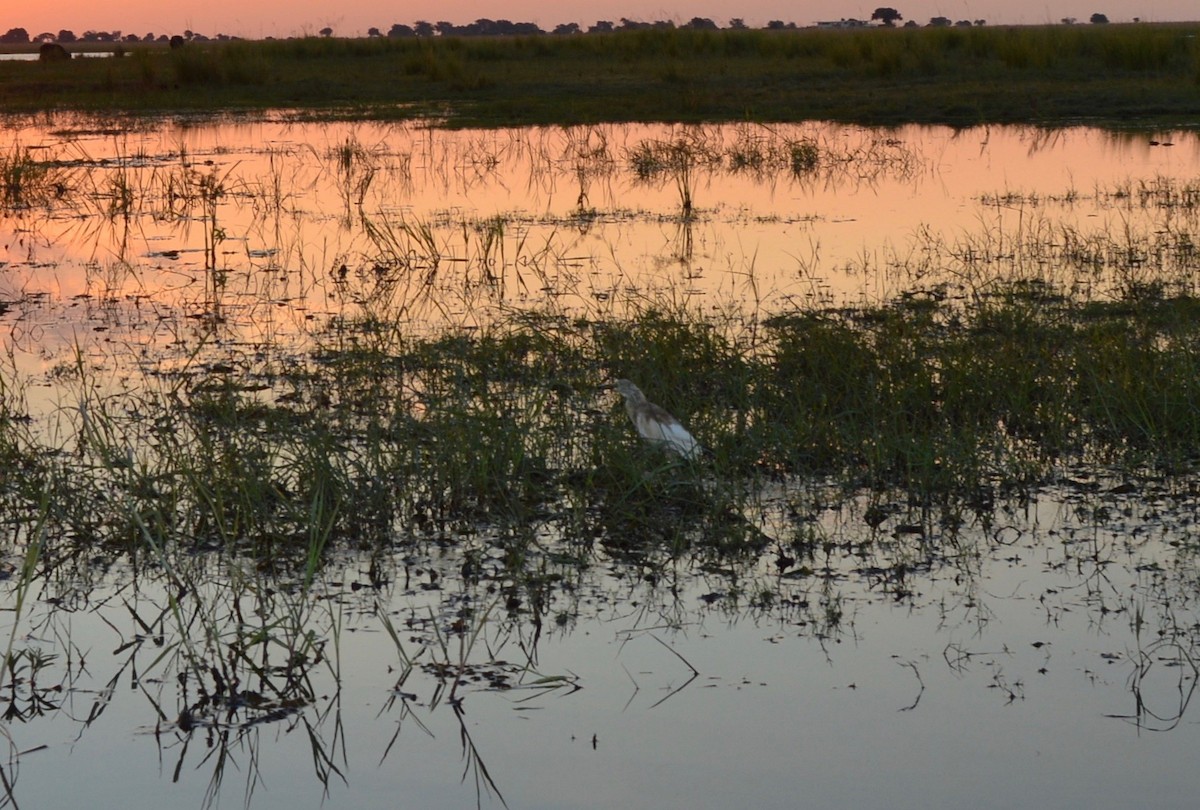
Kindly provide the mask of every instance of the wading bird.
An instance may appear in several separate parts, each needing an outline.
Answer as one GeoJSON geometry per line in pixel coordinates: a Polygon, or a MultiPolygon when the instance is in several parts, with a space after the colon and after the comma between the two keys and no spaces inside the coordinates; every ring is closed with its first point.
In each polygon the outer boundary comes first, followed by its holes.
{"type": "Polygon", "coordinates": [[[695,460],[703,453],[702,447],[681,423],[672,415],[661,407],[648,401],[642,391],[633,383],[626,379],[618,379],[613,386],[624,398],[626,410],[640,436],[655,444],[662,446],[688,460],[695,460]]]}

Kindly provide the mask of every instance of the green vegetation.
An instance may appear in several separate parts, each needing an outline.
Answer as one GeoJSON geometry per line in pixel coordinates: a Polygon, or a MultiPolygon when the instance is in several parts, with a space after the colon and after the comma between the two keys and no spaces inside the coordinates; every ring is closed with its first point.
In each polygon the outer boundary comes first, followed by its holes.
{"type": "Polygon", "coordinates": [[[13,114],[50,109],[140,113],[297,108],[307,115],[397,118],[431,116],[459,126],[591,123],[601,121],[792,121],[822,119],[870,124],[921,122],[966,125],[1002,122],[1057,124],[1085,122],[1113,126],[1192,126],[1200,92],[1200,27],[1193,24],[770,31],[758,30],[648,30],[599,35],[339,40],[324,38],[256,42],[194,43],[177,50],[132,46],[122,59],[82,59],[56,64],[0,63],[2,109],[13,114]]]}
{"type": "Polygon", "coordinates": [[[873,307],[780,314],[752,323],[706,319],[687,311],[651,308],[629,319],[594,321],[525,315],[479,330],[422,338],[375,320],[339,324],[307,361],[267,376],[233,360],[190,369],[155,392],[101,397],[83,364],[71,371],[79,396],[72,447],[47,447],[29,430],[15,398],[5,403],[0,439],[8,470],[1,495],[9,526],[36,514],[39,530],[83,549],[222,549],[283,564],[310,577],[331,536],[354,547],[377,548],[451,534],[469,536],[488,525],[528,544],[530,525],[551,526],[568,544],[628,546],[632,530],[650,531],[670,548],[757,536],[747,523],[728,523],[769,480],[827,481],[851,492],[862,488],[900,491],[924,503],[989,502],[1048,483],[1085,461],[1127,469],[1190,470],[1200,455],[1196,345],[1200,345],[1200,305],[1194,297],[1142,290],[1116,301],[1083,303],[1042,284],[1014,283],[961,302],[936,290],[873,307]],[[655,399],[683,416],[713,455],[694,469],[639,443],[600,381],[620,375],[640,380],[655,399]]]}

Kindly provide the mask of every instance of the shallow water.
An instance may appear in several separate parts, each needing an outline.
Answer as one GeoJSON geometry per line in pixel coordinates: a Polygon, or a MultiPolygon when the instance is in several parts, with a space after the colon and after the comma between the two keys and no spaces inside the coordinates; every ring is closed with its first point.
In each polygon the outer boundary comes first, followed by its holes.
{"type": "MultiPolygon", "coordinates": [[[[1129,483],[1089,472],[990,511],[924,510],[882,493],[849,496],[797,480],[764,491],[754,520],[772,540],[747,553],[713,556],[702,549],[642,551],[579,546],[539,524],[526,570],[539,572],[538,587],[512,582],[507,557],[510,538],[480,529],[454,537],[398,537],[385,554],[334,545],[309,590],[230,551],[191,549],[133,561],[118,549],[90,550],[44,563],[26,595],[1,625],[19,656],[3,697],[8,797],[18,806],[1179,807],[1200,787],[1192,762],[1198,628],[1195,487],[1188,481],[1129,483]]],[[[267,365],[304,356],[337,319],[385,310],[429,332],[511,316],[515,310],[598,317],[650,301],[747,318],[809,303],[836,306],[949,282],[985,285],[987,272],[1091,284],[1092,294],[1130,283],[1146,272],[1142,262],[1071,265],[1047,246],[1100,235],[1145,252],[1163,234],[1191,234],[1200,143],[1193,135],[1125,136],[1070,129],[604,128],[451,133],[397,125],[175,122],[127,132],[73,123],[12,124],[11,143],[53,160],[67,192],[10,209],[0,221],[5,385],[23,388],[48,447],[70,447],[81,357],[106,392],[135,390],[196,355],[218,361],[236,353],[267,365]],[[721,163],[640,179],[629,164],[637,145],[682,142],[724,156],[721,163]],[[779,155],[786,144],[810,141],[825,161],[813,171],[729,171],[729,155],[779,155]],[[402,289],[380,283],[375,266],[404,268],[402,289]]],[[[5,532],[5,605],[15,608],[25,579],[18,575],[29,535],[5,532]]],[[[1160,252],[1154,272],[1190,284],[1184,254],[1160,252]]]]}
{"type": "MultiPolygon", "coordinates": [[[[134,629],[114,594],[130,594],[118,577],[69,614],[42,601],[32,614],[56,614],[23,642],[50,646],[51,627],[80,647],[87,663],[45,716],[7,725],[15,748],[32,751],[20,757],[15,794],[54,807],[78,800],[81,790],[100,803],[199,804],[226,753],[220,793],[228,803],[252,789],[251,807],[315,804],[326,788],[334,804],[457,807],[474,803],[474,762],[482,762],[510,807],[723,806],[746,801],[758,806],[1008,806],[1031,797],[1054,806],[1178,806],[1196,785],[1188,754],[1197,734],[1190,702],[1195,685],[1196,561],[1178,547],[1191,540],[1192,497],[1161,496],[1151,508],[1138,497],[1059,491],[1039,496],[1029,510],[989,529],[928,537],[963,549],[963,556],[911,574],[904,596],[874,566],[905,544],[886,530],[873,533],[847,513],[825,516],[838,547],[814,577],[779,581],[764,561],[760,575],[780,589],[786,604],[834,599],[844,616],[832,632],[797,607],[750,609],[727,598],[729,580],[681,566],[672,590],[612,577],[602,556],[572,591],[555,590],[551,609],[579,615],[536,640],[527,620],[497,611],[464,661],[488,670],[535,657],[539,673],[569,677],[571,684],[496,689],[467,680],[459,690],[462,726],[437,679],[418,671],[397,689],[395,651],[370,609],[376,596],[398,622],[473,592],[447,574],[439,591],[422,590],[428,578],[375,595],[339,598],[341,688],[316,666],[313,705],[281,719],[238,728],[202,725],[185,733],[155,709],[172,709],[175,684],[134,677],[138,669],[154,670],[149,649],[131,666],[117,649],[134,629]],[[345,776],[324,783],[313,764],[313,740],[345,776]],[[1098,524],[1076,516],[1099,508],[1122,516],[1098,524]],[[474,751],[463,754],[463,729],[474,751]]],[[[350,559],[327,579],[363,583],[363,561],[350,559]]]]}
{"type": "Polygon", "coordinates": [[[410,126],[253,121],[215,125],[186,121],[134,131],[95,125],[12,125],[11,146],[56,167],[51,180],[70,191],[0,220],[3,263],[0,292],[13,345],[35,343],[43,370],[81,347],[103,353],[115,343],[162,348],[206,318],[220,317],[222,339],[299,348],[331,318],[392,306],[418,324],[480,324],[517,308],[600,316],[652,302],[758,315],[792,307],[881,301],[941,282],[981,287],[998,274],[1087,283],[1098,291],[1135,280],[1147,263],[1162,274],[1186,277],[1189,257],[1171,237],[1195,233],[1199,141],[1194,135],[1126,136],[1090,130],[900,128],[883,132],[836,126],[654,128],[638,126],[447,132],[410,126]],[[693,149],[687,165],[639,177],[632,159],[643,144],[677,144],[693,149]],[[821,159],[813,170],[792,172],[786,149],[794,143],[815,144],[821,159]],[[382,288],[375,268],[404,267],[404,283],[382,288]],[[1124,250],[1138,257],[1125,274],[1112,254],[1124,250]],[[682,188],[693,205],[685,216],[682,188]],[[1071,249],[1070,262],[1051,252],[1071,249]]]}

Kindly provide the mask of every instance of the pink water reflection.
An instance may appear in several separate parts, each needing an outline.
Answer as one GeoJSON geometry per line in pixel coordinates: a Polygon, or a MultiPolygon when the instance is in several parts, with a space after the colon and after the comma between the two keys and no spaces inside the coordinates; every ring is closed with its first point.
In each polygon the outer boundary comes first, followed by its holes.
{"type": "Polygon", "coordinates": [[[886,131],[821,124],[774,127],[611,126],[451,132],[410,125],[260,121],[168,122],[131,131],[29,123],[10,126],[9,148],[52,166],[55,190],[28,208],[9,209],[0,220],[5,338],[49,369],[78,344],[107,354],[114,344],[140,351],[188,341],[215,324],[226,342],[301,346],[334,315],[382,317],[412,324],[481,323],[510,308],[541,308],[587,315],[617,311],[631,302],[771,312],[806,304],[884,299],[957,263],[957,253],[1005,249],[1037,223],[1049,233],[1161,232],[1192,212],[1139,202],[1128,191],[1152,182],[1194,187],[1200,165],[1200,141],[1193,135],[1119,135],[1083,128],[1051,131],[997,127],[962,130],[910,126],[886,131]],[[650,143],[694,146],[688,165],[639,178],[637,156],[650,143]],[[797,174],[787,160],[795,144],[815,145],[817,166],[797,174]]]}

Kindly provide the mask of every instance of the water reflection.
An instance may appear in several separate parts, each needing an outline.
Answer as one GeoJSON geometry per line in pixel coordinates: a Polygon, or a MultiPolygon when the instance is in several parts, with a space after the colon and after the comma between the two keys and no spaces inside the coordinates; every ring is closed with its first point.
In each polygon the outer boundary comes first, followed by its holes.
{"type": "MultiPolygon", "coordinates": [[[[3,785],[9,803],[76,804],[83,789],[99,804],[305,806],[317,797],[367,807],[394,805],[398,791],[418,806],[795,806],[798,787],[818,806],[960,806],[986,797],[1119,807],[1161,794],[1165,776],[1188,792],[1197,642],[1194,489],[1188,476],[1125,476],[1082,462],[1055,486],[999,485],[984,472],[967,495],[801,476],[770,458],[737,459],[717,471],[673,464],[622,438],[625,425],[576,382],[598,372],[577,345],[589,339],[631,365],[651,329],[616,317],[676,301],[743,325],[732,346],[753,353],[756,319],[799,301],[834,305],[906,291],[918,316],[940,297],[1014,294],[995,280],[1088,285],[1087,296],[1154,283],[1189,291],[1196,141],[1180,134],[1170,146],[1083,130],[862,130],[834,127],[617,127],[450,133],[414,127],[252,121],[123,131],[14,125],[11,160],[33,155],[42,180],[5,195],[3,438],[3,586],[8,594],[3,785]]],[[[644,319],[691,347],[717,328],[644,319]]],[[[697,425],[757,428],[746,412],[698,416],[697,425]]]]}
{"type": "MultiPolygon", "coordinates": [[[[671,805],[739,792],[756,771],[754,793],[771,806],[786,802],[767,788],[796,755],[785,747],[819,734],[828,756],[850,745],[869,761],[882,762],[896,733],[943,735],[961,723],[960,711],[990,718],[1004,706],[1019,714],[1013,734],[1027,735],[1031,716],[1052,714],[1062,728],[1050,738],[1064,742],[1083,732],[1113,742],[1112,755],[1127,756],[1127,742],[1104,718],[1119,718],[1136,730],[1183,732],[1195,683],[1194,564],[1174,554],[1191,497],[1164,492],[1150,510],[1142,498],[1104,486],[1046,493],[1027,509],[978,526],[949,530],[945,518],[896,508],[872,529],[857,507],[819,510],[826,540],[804,560],[768,555],[757,562],[719,567],[682,557],[634,570],[596,557],[596,572],[551,585],[525,607],[487,593],[504,585],[499,547],[484,552],[481,574],[464,579],[458,561],[435,554],[373,586],[363,560],[349,557],[311,592],[269,595],[265,579],[234,600],[232,570],[215,598],[104,581],[84,590],[30,596],[35,609],[19,633],[7,712],[8,732],[22,753],[15,788],[62,800],[72,787],[42,780],[36,759],[66,756],[59,743],[38,752],[39,742],[69,737],[75,758],[144,761],[147,741],[157,750],[163,774],[126,767],[122,786],[100,778],[90,791],[108,797],[124,796],[130,780],[194,785],[203,806],[241,795],[250,806],[272,806],[299,794],[368,797],[427,768],[449,777],[439,789],[426,784],[417,793],[432,803],[460,804],[478,791],[481,803],[526,804],[545,795],[521,775],[536,762],[576,763],[583,787],[595,786],[591,763],[624,764],[642,782],[628,757],[646,757],[691,728],[711,741],[666,758],[669,764],[725,761],[717,739],[734,739],[749,758],[744,768],[718,767],[737,782],[721,787],[704,778],[671,805]],[[847,725],[871,724],[884,738],[878,751],[847,725]],[[748,718],[765,738],[754,744],[739,728],[748,718]],[[124,742],[112,740],[113,726],[142,730],[124,742]],[[778,706],[774,721],[753,706],[778,706]],[[447,790],[466,774],[463,796],[447,790]]],[[[1139,779],[1097,784],[1092,800],[1107,807],[1145,786],[1139,779]]],[[[844,778],[805,764],[807,776],[827,798],[849,788],[844,778]]],[[[1141,749],[1173,761],[1189,747],[1177,740],[1141,749]]],[[[981,771],[1019,767],[1028,760],[1018,747],[981,771]]],[[[959,730],[952,735],[970,746],[1009,732],[959,730]]],[[[609,784],[591,805],[631,796],[609,784]]],[[[1089,755],[1109,757],[1106,743],[1089,755]]]]}
{"type": "MultiPolygon", "coordinates": [[[[883,301],[911,286],[956,278],[1096,269],[1097,284],[1119,283],[1103,272],[1106,263],[1144,265],[1160,258],[1186,266],[1195,220],[1191,198],[1197,145],[1190,135],[1157,142],[1084,130],[943,130],[912,127],[881,133],[846,127],[594,127],[451,133],[409,126],[245,121],[217,125],[169,124],[140,131],[31,124],[12,128],[11,160],[40,168],[11,201],[4,222],[6,301],[44,295],[55,302],[101,302],[106,314],[88,325],[133,341],[143,332],[141,318],[130,329],[119,322],[151,299],[168,318],[221,320],[241,340],[304,341],[314,321],[381,294],[408,302],[410,319],[482,323],[498,308],[548,306],[578,315],[612,310],[652,289],[707,307],[731,305],[770,312],[793,302],[883,301]],[[963,265],[949,276],[938,260],[947,255],[963,265]]],[[[39,333],[70,345],[62,324],[40,323],[39,333]]]]}

